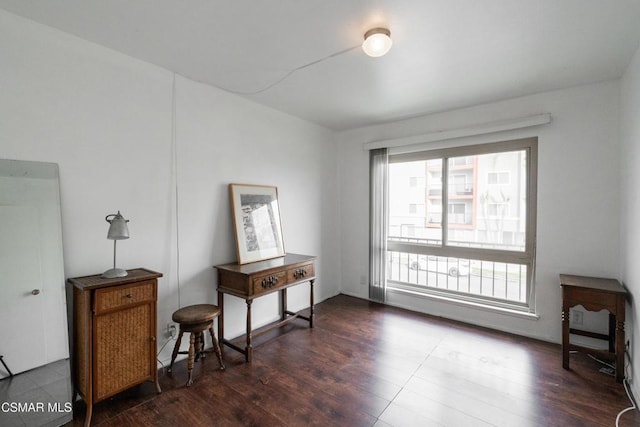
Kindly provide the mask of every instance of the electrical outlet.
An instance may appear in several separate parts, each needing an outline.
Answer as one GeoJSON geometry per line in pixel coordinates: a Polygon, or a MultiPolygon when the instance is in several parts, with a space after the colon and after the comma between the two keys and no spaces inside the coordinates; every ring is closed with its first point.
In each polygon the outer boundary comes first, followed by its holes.
{"type": "Polygon", "coordinates": [[[583,318],[584,312],[583,312],[579,310],[572,310],[571,315],[571,323],[575,324],[576,325],[582,325],[583,323],[583,318]]]}
{"type": "Polygon", "coordinates": [[[167,338],[175,338],[177,334],[177,329],[175,324],[169,323],[168,322],[166,330],[166,334],[167,338]]]}

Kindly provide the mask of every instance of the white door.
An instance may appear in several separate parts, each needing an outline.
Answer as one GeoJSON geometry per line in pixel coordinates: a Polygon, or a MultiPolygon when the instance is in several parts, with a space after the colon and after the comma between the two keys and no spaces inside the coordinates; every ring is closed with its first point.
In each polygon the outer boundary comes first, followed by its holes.
{"type": "MultiPolygon", "coordinates": [[[[15,374],[68,357],[68,344],[64,276],[62,261],[59,206],[55,199],[58,193],[57,185],[42,179],[21,179],[16,186],[16,178],[0,177],[0,326],[0,354],[11,371],[15,374]]],[[[7,377],[7,373],[0,364],[0,378],[7,377]]]]}

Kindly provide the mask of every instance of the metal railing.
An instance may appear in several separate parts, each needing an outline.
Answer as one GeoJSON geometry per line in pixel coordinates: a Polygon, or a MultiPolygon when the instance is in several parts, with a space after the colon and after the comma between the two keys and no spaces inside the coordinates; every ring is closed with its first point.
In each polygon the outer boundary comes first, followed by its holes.
{"type": "Polygon", "coordinates": [[[388,251],[387,280],[410,286],[412,290],[428,292],[434,290],[449,293],[453,296],[458,295],[468,296],[509,303],[525,303],[527,294],[527,273],[525,265],[457,258],[433,256],[392,251],[388,251]]]}

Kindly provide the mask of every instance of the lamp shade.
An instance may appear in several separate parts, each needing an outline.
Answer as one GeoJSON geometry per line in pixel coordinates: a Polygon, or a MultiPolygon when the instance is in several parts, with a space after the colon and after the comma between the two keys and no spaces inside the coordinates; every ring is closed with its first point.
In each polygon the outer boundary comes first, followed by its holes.
{"type": "Polygon", "coordinates": [[[122,240],[130,238],[127,224],[130,220],[125,220],[119,210],[117,214],[111,214],[106,216],[105,220],[111,224],[108,230],[107,239],[112,240],[122,240]]]}
{"type": "Polygon", "coordinates": [[[362,47],[366,54],[371,57],[379,57],[385,55],[390,49],[392,45],[392,41],[390,37],[390,31],[385,28],[375,28],[366,32],[364,36],[364,40],[362,47]]]}
{"type": "Polygon", "coordinates": [[[118,210],[117,214],[110,214],[105,217],[105,219],[110,225],[107,236],[107,239],[115,241],[114,242],[113,268],[106,271],[102,274],[101,278],[118,278],[127,276],[128,272],[124,269],[118,268],[116,266],[116,241],[119,240],[129,239],[129,232],[127,224],[130,221],[125,219],[118,210]]]}

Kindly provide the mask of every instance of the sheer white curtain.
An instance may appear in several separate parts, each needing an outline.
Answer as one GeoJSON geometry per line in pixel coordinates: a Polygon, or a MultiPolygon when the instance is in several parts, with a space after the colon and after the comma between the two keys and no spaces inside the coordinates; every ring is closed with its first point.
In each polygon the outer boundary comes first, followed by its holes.
{"type": "Polygon", "coordinates": [[[370,259],[369,296],[373,301],[385,302],[386,278],[387,225],[388,193],[388,153],[386,148],[370,150],[370,259]]]}

